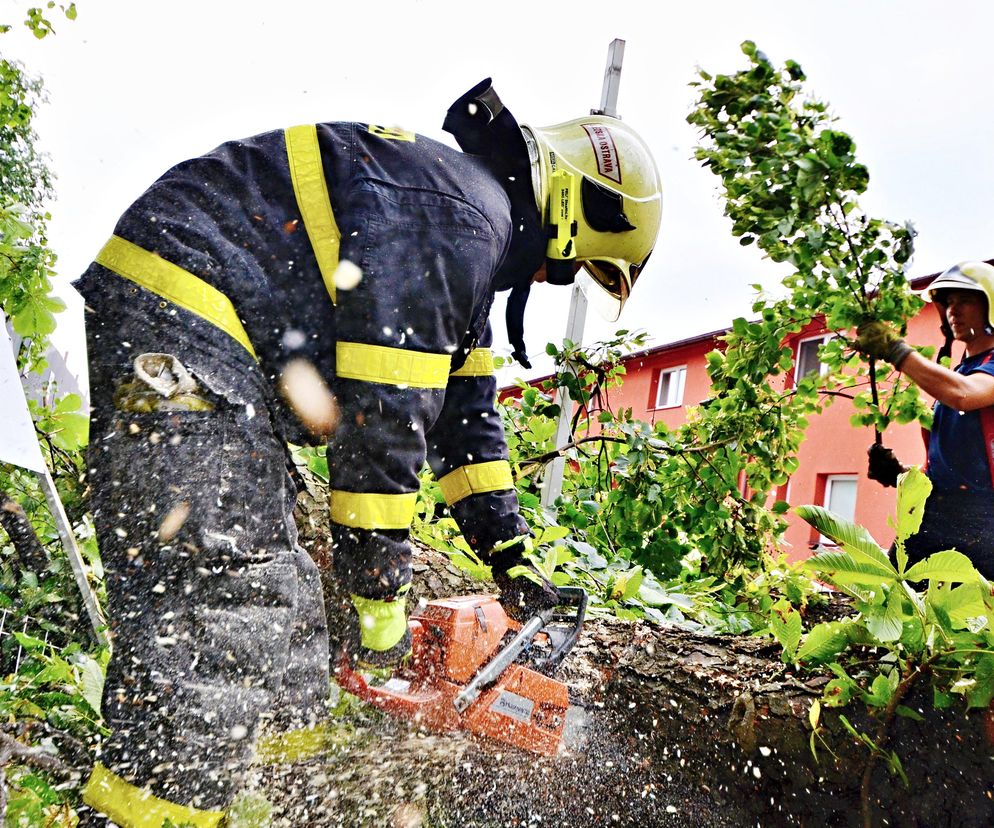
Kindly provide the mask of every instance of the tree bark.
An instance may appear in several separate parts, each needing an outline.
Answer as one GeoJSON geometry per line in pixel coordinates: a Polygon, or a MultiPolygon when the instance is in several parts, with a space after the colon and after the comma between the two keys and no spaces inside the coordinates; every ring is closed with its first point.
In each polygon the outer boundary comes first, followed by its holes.
{"type": "Polygon", "coordinates": [[[0,526],[7,532],[15,551],[14,566],[20,571],[29,571],[40,575],[48,565],[48,559],[44,549],[21,506],[4,492],[0,490],[0,526]]]}
{"type": "MultiPolygon", "coordinates": [[[[861,786],[871,751],[847,732],[838,715],[844,714],[858,731],[877,737],[879,724],[858,701],[841,710],[823,709],[818,733],[813,740],[809,712],[829,677],[797,674],[780,660],[780,648],[769,640],[755,637],[711,636],[680,629],[594,617],[557,675],[570,687],[571,700],[589,711],[588,738],[584,751],[545,759],[459,733],[427,734],[410,723],[366,711],[339,720],[332,750],[306,769],[283,767],[263,771],[259,781],[276,797],[277,825],[467,826],[742,826],[952,826],[968,828],[994,825],[994,722],[979,712],[935,711],[926,679],[911,688],[903,704],[923,714],[924,722],[897,717],[888,731],[888,749],[899,755],[909,782],[908,787],[878,759],[869,770],[866,801],[861,803],[861,786]]],[[[495,590],[491,584],[471,580],[438,552],[416,545],[412,601],[495,590]]],[[[300,522],[326,538],[317,513],[304,504],[300,522]]]]}
{"type": "MultiPolygon", "coordinates": [[[[278,791],[277,814],[288,824],[430,826],[788,826],[858,826],[864,824],[860,788],[870,751],[846,732],[835,710],[824,709],[813,756],[809,710],[828,678],[795,675],[780,659],[780,648],[763,638],[704,635],[684,630],[598,618],[587,622],[582,638],[558,674],[569,686],[572,700],[588,709],[588,743],[582,752],[545,759],[459,733],[430,735],[409,723],[366,712],[347,723],[347,736],[337,735],[335,748],[304,774],[292,767],[265,771],[266,786],[278,791]]],[[[908,788],[878,760],[871,769],[867,813],[873,826],[989,826],[994,824],[994,754],[982,714],[935,711],[925,687],[911,690],[904,703],[922,712],[925,721],[896,718],[888,746],[900,756],[910,784],[908,788]]],[[[470,580],[435,551],[418,547],[413,600],[492,591],[492,585],[470,580]]],[[[858,702],[841,711],[859,731],[876,736],[878,725],[858,702]]]]}

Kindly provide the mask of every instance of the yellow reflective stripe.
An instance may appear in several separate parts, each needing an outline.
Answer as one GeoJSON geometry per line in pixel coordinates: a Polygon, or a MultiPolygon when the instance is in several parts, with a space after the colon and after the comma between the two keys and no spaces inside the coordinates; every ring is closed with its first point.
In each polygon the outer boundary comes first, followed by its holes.
{"type": "Polygon", "coordinates": [[[379,125],[370,124],[368,127],[368,133],[390,140],[394,140],[408,142],[416,142],[416,134],[410,131],[394,127],[386,127],[379,125]]]}
{"type": "Polygon", "coordinates": [[[221,825],[225,814],[219,811],[205,811],[177,804],[154,796],[149,791],[135,787],[114,774],[98,762],[94,767],[83,793],[84,802],[116,823],[129,828],[160,828],[166,818],[175,825],[191,825],[197,828],[214,828],[221,825]]]}
{"type": "Polygon", "coordinates": [[[450,355],[411,351],[397,348],[340,341],[336,346],[336,373],[338,377],[374,383],[420,388],[446,388],[451,360],[450,355]]]}
{"type": "Polygon", "coordinates": [[[440,489],[447,503],[451,505],[473,494],[511,489],[515,486],[508,461],[500,460],[463,466],[445,475],[438,481],[440,489]]]}
{"type": "Polygon", "coordinates": [[[237,341],[255,358],[254,349],[230,300],[222,293],[204,281],[178,266],[118,236],[113,236],[96,256],[96,262],[116,274],[137,284],[204,319],[222,330],[237,341]]]}
{"type": "Polygon", "coordinates": [[[314,727],[297,729],[280,733],[267,734],[256,741],[254,763],[264,765],[300,762],[313,758],[325,752],[331,740],[326,723],[322,723],[314,727]]]}
{"type": "Polygon", "coordinates": [[[287,128],[284,133],[289,168],[297,204],[326,289],[334,304],[336,300],[334,277],[338,265],[341,235],[334,216],[323,168],[316,127],[313,123],[287,128]]]}
{"type": "Polygon", "coordinates": [[[415,512],[417,496],[416,492],[394,495],[371,493],[356,493],[333,489],[330,494],[330,508],[331,518],[335,523],[354,528],[371,529],[409,529],[415,512]]]}
{"type": "Polygon", "coordinates": [[[470,352],[465,363],[456,371],[452,372],[451,376],[456,377],[491,376],[495,374],[495,369],[493,357],[491,350],[487,348],[478,348],[470,352]]]}

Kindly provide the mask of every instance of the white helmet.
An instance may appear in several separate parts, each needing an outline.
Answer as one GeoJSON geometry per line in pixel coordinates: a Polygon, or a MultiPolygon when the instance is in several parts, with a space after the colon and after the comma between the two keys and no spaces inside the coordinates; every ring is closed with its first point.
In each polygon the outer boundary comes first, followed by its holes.
{"type": "Polygon", "coordinates": [[[946,305],[939,293],[942,289],[974,290],[983,293],[987,299],[989,324],[994,328],[994,267],[986,262],[966,261],[954,265],[933,280],[921,294],[928,301],[932,301],[940,305],[946,305]]]}

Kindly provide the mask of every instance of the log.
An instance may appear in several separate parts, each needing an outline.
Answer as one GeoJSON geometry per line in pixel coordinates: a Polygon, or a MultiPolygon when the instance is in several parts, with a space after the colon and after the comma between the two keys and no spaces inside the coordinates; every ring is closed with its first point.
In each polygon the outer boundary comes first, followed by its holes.
{"type": "MultiPolygon", "coordinates": [[[[819,731],[813,740],[809,712],[829,677],[797,674],[780,659],[780,648],[768,639],[745,636],[712,636],[677,628],[594,617],[557,675],[569,685],[572,702],[588,709],[588,742],[582,751],[545,759],[461,733],[433,734],[371,710],[344,705],[348,712],[336,718],[329,752],[303,767],[285,766],[260,770],[255,782],[273,800],[275,825],[503,828],[513,826],[870,826],[982,828],[994,825],[994,723],[988,713],[934,710],[927,681],[912,689],[903,704],[922,713],[923,721],[897,717],[889,729],[887,747],[901,758],[908,786],[879,760],[868,765],[871,752],[841,725],[840,712],[861,732],[876,736],[879,724],[859,702],[841,710],[823,709],[819,731]]],[[[436,551],[416,543],[412,601],[494,591],[492,584],[472,580],[436,551]]],[[[329,560],[326,498],[320,482],[298,465],[305,484],[296,515],[302,541],[321,566],[329,560]]]]}
{"type": "Polygon", "coordinates": [[[23,508],[6,493],[0,490],[0,525],[9,537],[14,550],[12,562],[16,572],[32,572],[40,576],[48,566],[48,558],[44,549],[26,515],[23,508]]]}
{"type": "MultiPolygon", "coordinates": [[[[873,764],[866,805],[861,804],[861,781],[870,754],[838,721],[838,711],[824,709],[816,756],[812,755],[809,710],[828,678],[796,675],[780,660],[780,648],[765,638],[705,635],[681,629],[597,617],[587,623],[581,640],[558,673],[590,716],[587,746],[580,752],[544,759],[464,734],[432,734],[374,711],[356,709],[336,723],[335,747],[308,766],[264,769],[255,782],[275,795],[276,825],[503,826],[822,826],[994,826],[994,752],[981,714],[933,710],[928,693],[912,693],[905,703],[921,711],[925,721],[897,718],[889,747],[899,754],[910,783],[908,788],[880,762],[873,764]]],[[[470,579],[436,551],[417,545],[414,600],[493,591],[492,585],[470,579]]],[[[876,734],[877,724],[858,703],[842,711],[863,733],[876,734]]]]}

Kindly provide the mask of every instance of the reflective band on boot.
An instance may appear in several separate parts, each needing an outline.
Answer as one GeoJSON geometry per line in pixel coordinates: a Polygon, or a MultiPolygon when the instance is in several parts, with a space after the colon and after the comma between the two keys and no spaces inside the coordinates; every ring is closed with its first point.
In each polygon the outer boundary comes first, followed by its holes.
{"type": "Polygon", "coordinates": [[[384,652],[395,646],[404,636],[408,628],[406,610],[406,594],[409,584],[402,588],[403,593],[390,600],[380,600],[364,598],[357,595],[350,596],[359,618],[361,645],[367,649],[378,652],[384,652]]]}
{"type": "Polygon", "coordinates": [[[83,792],[83,801],[95,810],[104,814],[123,828],[160,828],[166,818],[175,825],[189,824],[201,828],[216,828],[222,824],[225,812],[200,810],[161,799],[123,780],[97,762],[83,792]]]}

